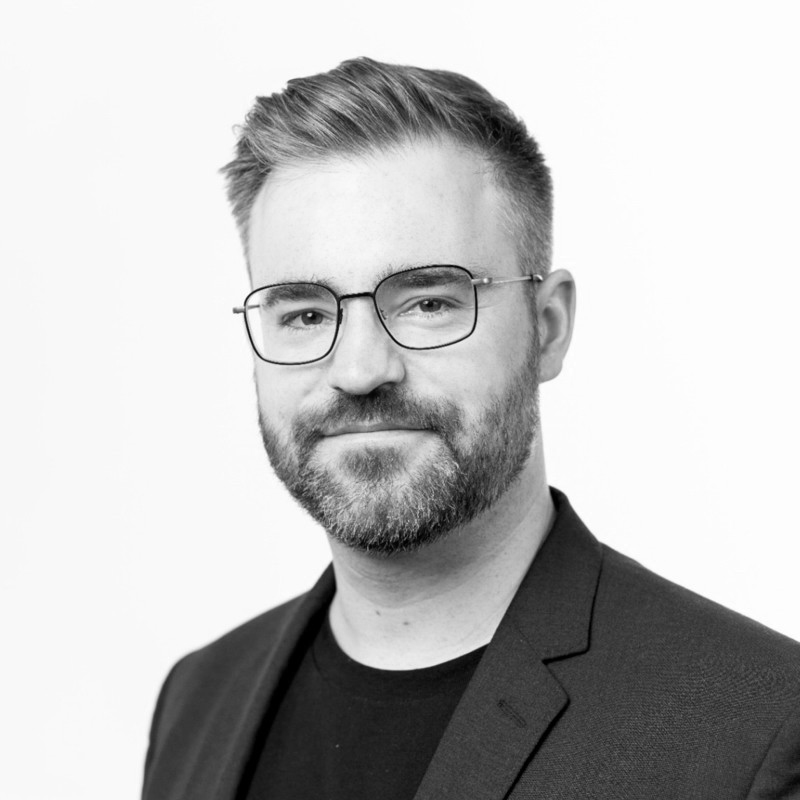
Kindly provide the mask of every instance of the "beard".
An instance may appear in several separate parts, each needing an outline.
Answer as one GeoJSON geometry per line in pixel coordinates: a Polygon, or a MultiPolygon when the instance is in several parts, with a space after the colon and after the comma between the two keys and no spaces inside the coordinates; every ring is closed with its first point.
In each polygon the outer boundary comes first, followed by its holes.
{"type": "Polygon", "coordinates": [[[326,408],[308,414],[294,423],[288,438],[272,428],[260,411],[259,420],[264,446],[276,474],[299,504],[338,542],[361,551],[385,555],[413,551],[468,523],[489,508],[505,493],[524,468],[538,429],[538,347],[533,342],[525,362],[500,395],[494,397],[477,421],[467,426],[462,410],[453,401],[429,400],[412,396],[399,385],[384,386],[367,395],[339,394],[326,408]],[[370,446],[346,451],[330,464],[318,460],[316,448],[332,426],[389,422],[395,426],[422,429],[437,437],[424,464],[413,463],[402,447],[370,446]]]}

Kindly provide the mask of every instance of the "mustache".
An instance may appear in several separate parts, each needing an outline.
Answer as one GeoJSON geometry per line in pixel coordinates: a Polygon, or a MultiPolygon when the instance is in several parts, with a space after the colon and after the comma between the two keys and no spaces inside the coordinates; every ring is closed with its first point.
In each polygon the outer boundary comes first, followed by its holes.
{"type": "Polygon", "coordinates": [[[389,424],[396,426],[431,430],[439,433],[449,440],[461,427],[462,413],[456,404],[449,401],[424,399],[416,397],[396,386],[377,390],[365,395],[339,394],[323,407],[308,412],[295,422],[293,433],[298,444],[303,449],[311,447],[329,431],[344,426],[356,425],[389,424]]]}

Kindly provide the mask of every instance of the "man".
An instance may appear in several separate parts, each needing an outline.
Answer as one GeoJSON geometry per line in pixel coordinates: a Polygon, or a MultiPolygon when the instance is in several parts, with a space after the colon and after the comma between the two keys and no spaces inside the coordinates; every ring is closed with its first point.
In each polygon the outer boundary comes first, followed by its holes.
{"type": "Polygon", "coordinates": [[[459,798],[800,798],[800,646],[656,576],[593,539],[563,495],[547,486],[537,401],[538,384],[557,376],[570,343],[576,299],[571,275],[550,269],[551,188],[549,174],[533,138],[504,105],[462,75],[386,65],[361,58],[320,76],[291,81],[283,92],[257,101],[241,132],[236,158],[225,168],[233,210],[242,233],[253,289],[240,308],[252,346],[262,435],[271,463],[289,491],[327,531],[334,563],[309,593],[261,616],[178,662],[165,683],[155,712],[144,785],[145,800],[188,798],[459,798]]]}

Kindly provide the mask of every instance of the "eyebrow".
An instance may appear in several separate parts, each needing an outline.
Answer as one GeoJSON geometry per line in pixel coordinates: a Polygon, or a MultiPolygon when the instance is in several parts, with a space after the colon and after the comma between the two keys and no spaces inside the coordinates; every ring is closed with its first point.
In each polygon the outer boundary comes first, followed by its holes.
{"type": "Polygon", "coordinates": [[[409,271],[426,267],[442,267],[457,266],[468,271],[475,277],[487,277],[491,272],[480,266],[473,264],[461,264],[450,262],[439,262],[415,262],[397,265],[392,265],[380,271],[376,277],[376,284],[382,280],[394,274],[409,271]]]}
{"type": "Polygon", "coordinates": [[[271,307],[281,302],[302,300],[305,301],[311,298],[316,299],[325,298],[330,299],[329,291],[323,286],[315,283],[288,283],[274,286],[264,293],[262,304],[265,307],[271,307]]]}
{"type": "Polygon", "coordinates": [[[396,277],[400,283],[409,287],[432,287],[452,283],[453,279],[453,275],[452,271],[446,271],[450,265],[429,265],[425,268],[427,272],[421,273],[414,269],[405,272],[393,273],[388,277],[396,277]]]}
{"type": "MultiPolygon", "coordinates": [[[[395,274],[407,272],[425,267],[437,267],[458,266],[469,271],[476,278],[482,278],[490,275],[493,271],[471,263],[467,265],[450,263],[417,261],[411,262],[390,264],[377,272],[373,280],[372,288],[387,278],[395,274]]],[[[345,294],[335,280],[326,279],[313,271],[310,276],[304,280],[298,279],[291,281],[287,279],[285,283],[276,288],[290,287],[298,283],[313,284],[324,287],[338,295],[345,294]]],[[[281,294],[275,297],[276,301],[283,300],[302,299],[302,295],[281,294]]]]}

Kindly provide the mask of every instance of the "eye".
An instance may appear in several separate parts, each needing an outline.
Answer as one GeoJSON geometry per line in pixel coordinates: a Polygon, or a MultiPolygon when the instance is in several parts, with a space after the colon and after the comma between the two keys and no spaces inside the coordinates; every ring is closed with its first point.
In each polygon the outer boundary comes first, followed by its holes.
{"type": "Polygon", "coordinates": [[[458,312],[464,308],[464,304],[460,302],[458,298],[451,298],[441,294],[437,295],[425,295],[405,298],[396,304],[396,310],[388,312],[391,319],[404,318],[408,320],[416,319],[420,322],[431,322],[458,312]]]}
{"type": "Polygon", "coordinates": [[[306,311],[299,315],[298,319],[302,322],[303,325],[311,326],[321,324],[323,317],[318,311],[306,311]]]}
{"type": "Polygon", "coordinates": [[[283,326],[299,328],[304,327],[308,328],[312,327],[316,327],[330,321],[330,315],[322,311],[315,309],[307,309],[300,311],[285,315],[282,321],[283,326]]]}
{"type": "Polygon", "coordinates": [[[429,313],[435,313],[443,310],[444,308],[450,305],[440,298],[431,297],[419,301],[418,307],[421,311],[429,313]]]}

